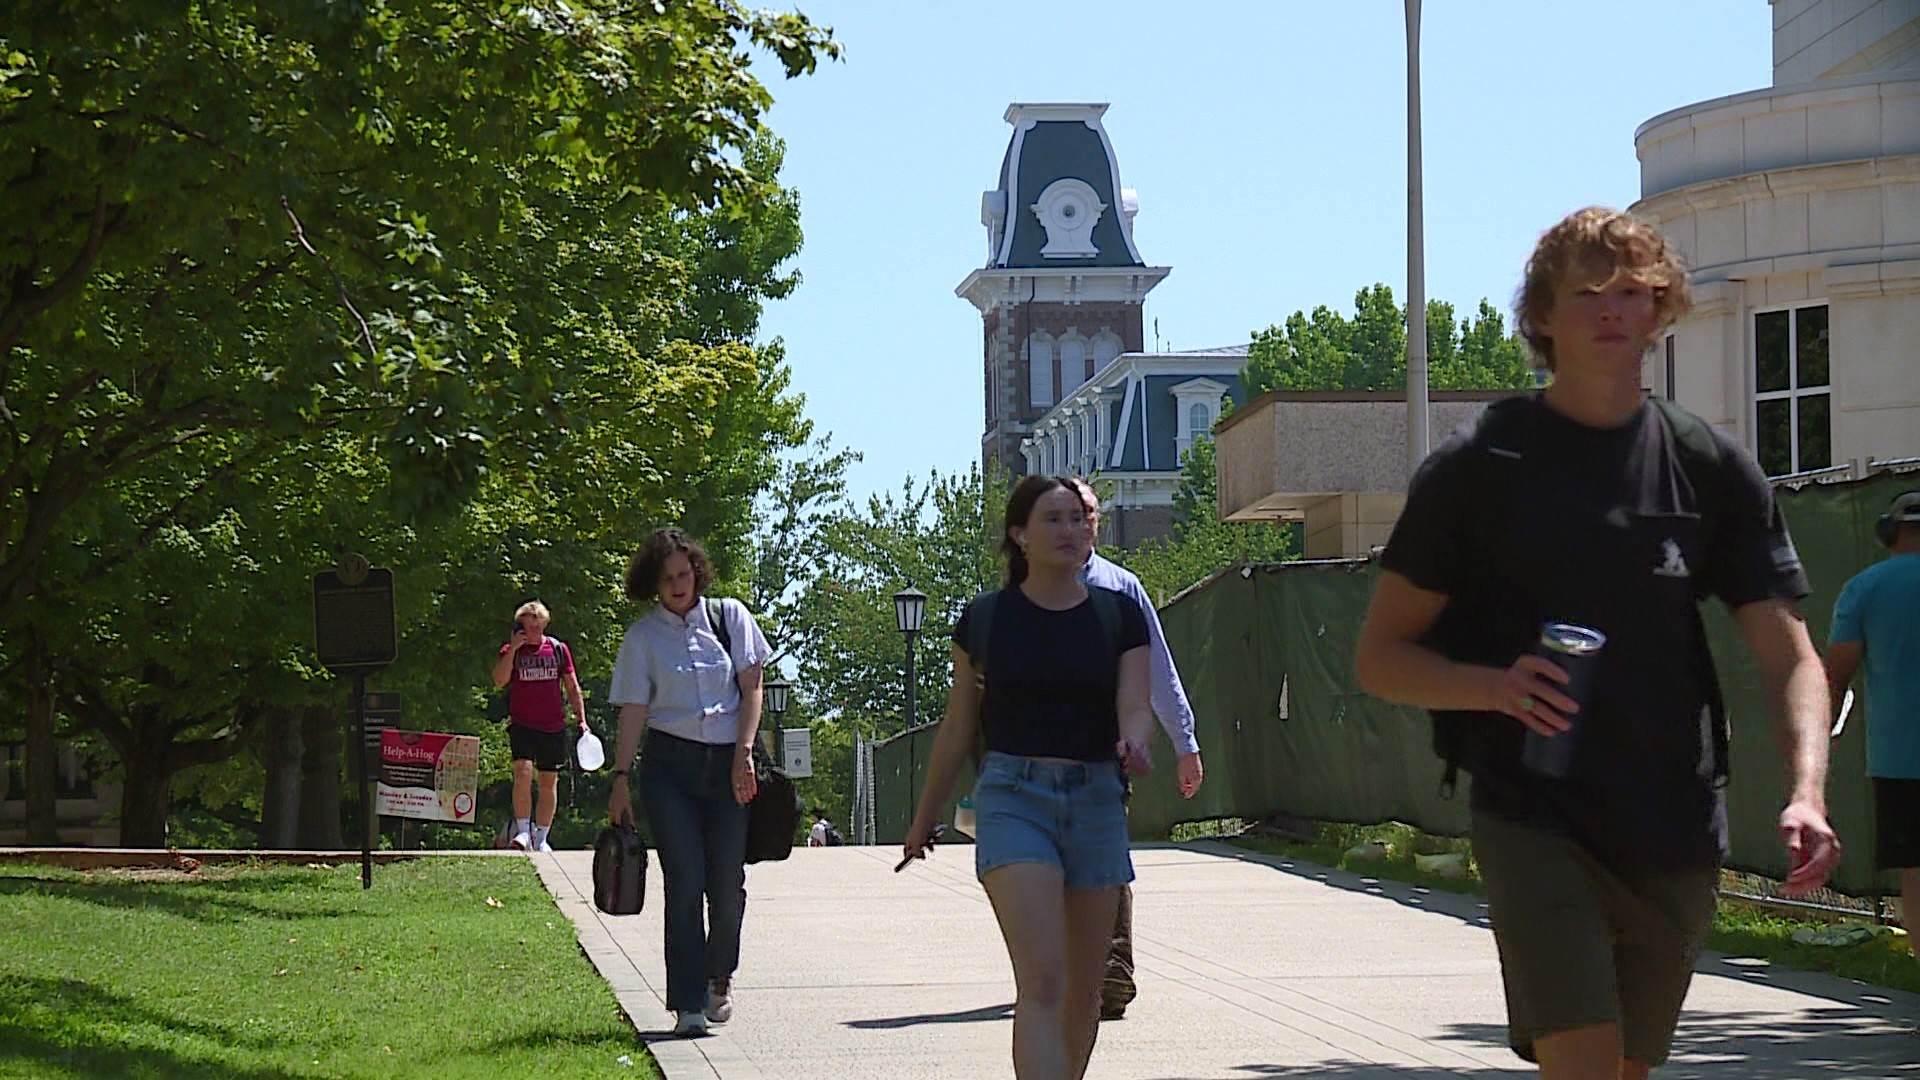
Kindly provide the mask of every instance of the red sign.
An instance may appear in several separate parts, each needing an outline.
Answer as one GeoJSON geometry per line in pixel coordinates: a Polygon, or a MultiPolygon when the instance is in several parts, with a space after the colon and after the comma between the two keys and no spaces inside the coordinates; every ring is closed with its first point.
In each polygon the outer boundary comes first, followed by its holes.
{"type": "Polygon", "coordinates": [[[478,780],[480,745],[479,737],[386,729],[381,735],[381,762],[376,805],[379,815],[465,823],[473,823],[478,780]]]}

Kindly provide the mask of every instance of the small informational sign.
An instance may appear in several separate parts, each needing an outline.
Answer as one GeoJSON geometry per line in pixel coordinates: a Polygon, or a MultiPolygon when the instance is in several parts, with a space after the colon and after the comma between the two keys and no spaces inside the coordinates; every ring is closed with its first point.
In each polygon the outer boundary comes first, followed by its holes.
{"type": "Polygon", "coordinates": [[[377,811],[380,815],[470,824],[474,821],[481,744],[479,737],[386,729],[381,735],[380,766],[376,798],[377,811]]]}
{"type": "Polygon", "coordinates": [[[373,768],[378,768],[383,737],[386,730],[400,727],[402,703],[401,694],[390,692],[368,692],[363,696],[362,713],[365,723],[366,755],[373,768]]]}
{"type": "Polygon", "coordinates": [[[811,731],[806,728],[781,729],[780,734],[782,768],[789,778],[803,778],[812,776],[811,731]]]}

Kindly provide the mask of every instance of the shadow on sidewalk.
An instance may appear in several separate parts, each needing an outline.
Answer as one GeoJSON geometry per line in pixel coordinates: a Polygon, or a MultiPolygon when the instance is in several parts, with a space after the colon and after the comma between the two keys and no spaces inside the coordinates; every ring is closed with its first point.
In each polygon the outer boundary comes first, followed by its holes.
{"type": "MultiPolygon", "coordinates": [[[[1799,1019],[1783,1022],[1776,1012],[1687,1012],[1675,1040],[1672,1059],[1656,1071],[1660,1080],[1801,1080],[1814,1076],[1874,1078],[1920,1077],[1920,1035],[1869,1022],[1852,1008],[1813,1009],[1799,1019]]],[[[1392,1065],[1338,1059],[1309,1065],[1248,1064],[1234,1067],[1229,1078],[1325,1077],[1337,1080],[1432,1080],[1530,1075],[1532,1070],[1514,1055],[1511,1067],[1456,1068],[1392,1065]]],[[[1501,1024],[1450,1024],[1443,1039],[1506,1050],[1506,1030],[1501,1024]]]]}
{"type": "MultiPolygon", "coordinates": [[[[1491,923],[1484,898],[1474,894],[1456,893],[1324,866],[1290,858],[1237,848],[1219,841],[1197,849],[1345,891],[1393,901],[1404,907],[1443,915],[1491,932],[1491,923]]],[[[1920,1019],[1920,997],[1823,973],[1805,971],[1746,958],[1709,954],[1701,958],[1695,969],[1696,976],[1718,976],[1816,997],[1895,1023],[1920,1019]],[[1911,1008],[1911,1017],[1902,1011],[1911,1008]]],[[[1490,940],[1487,945],[1490,955],[1494,947],[1490,940]]]]}
{"type": "Polygon", "coordinates": [[[859,1030],[882,1030],[897,1029],[929,1024],[988,1022],[1011,1019],[1014,1008],[1012,1003],[958,1012],[929,1014],[844,1022],[843,1026],[859,1030]]]}
{"type": "Polygon", "coordinates": [[[1393,901],[1401,906],[1448,916],[1484,929],[1491,927],[1484,898],[1471,893],[1456,893],[1411,883],[1328,867],[1298,859],[1240,848],[1222,841],[1209,841],[1204,846],[1194,845],[1196,850],[1264,867],[1295,877],[1315,881],[1334,888],[1393,901]]]}

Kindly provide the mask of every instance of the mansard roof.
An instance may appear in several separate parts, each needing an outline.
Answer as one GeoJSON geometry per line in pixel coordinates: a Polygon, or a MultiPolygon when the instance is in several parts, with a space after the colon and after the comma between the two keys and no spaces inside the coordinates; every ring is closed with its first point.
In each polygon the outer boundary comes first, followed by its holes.
{"type": "Polygon", "coordinates": [[[1108,106],[1104,103],[1013,103],[1004,116],[1014,129],[999,172],[998,186],[982,197],[982,221],[989,233],[989,269],[1030,268],[1137,267],[1145,265],[1133,243],[1131,224],[1138,202],[1133,192],[1121,187],[1116,157],[1101,119],[1108,106]]]}

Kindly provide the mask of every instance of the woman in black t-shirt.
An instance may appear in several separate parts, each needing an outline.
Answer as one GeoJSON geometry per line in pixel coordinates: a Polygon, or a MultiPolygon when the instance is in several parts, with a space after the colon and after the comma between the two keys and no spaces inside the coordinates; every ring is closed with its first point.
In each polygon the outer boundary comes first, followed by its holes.
{"type": "Polygon", "coordinates": [[[1083,584],[1083,573],[1092,551],[1092,532],[1083,501],[1070,481],[1036,475],[1023,480],[1010,495],[1003,541],[1008,587],[973,600],[955,630],[953,687],[930,759],[926,785],[904,847],[907,859],[924,857],[961,765],[984,733],[976,792],[976,870],[996,913],[1017,979],[1013,1057],[1017,1078],[1082,1077],[1097,1034],[1099,992],[1121,887],[1133,879],[1124,808],[1125,775],[1149,771],[1147,743],[1154,721],[1149,702],[1146,615],[1131,597],[1083,584]]]}

